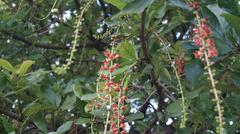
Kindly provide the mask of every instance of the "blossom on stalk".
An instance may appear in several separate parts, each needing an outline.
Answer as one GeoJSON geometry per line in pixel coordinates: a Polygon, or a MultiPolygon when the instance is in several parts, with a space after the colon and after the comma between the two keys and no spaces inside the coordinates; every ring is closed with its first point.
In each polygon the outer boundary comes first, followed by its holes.
{"type": "MultiPolygon", "coordinates": [[[[103,83],[104,87],[103,90],[99,90],[98,91],[99,94],[100,92],[106,94],[106,95],[102,97],[104,102],[102,103],[109,103],[110,108],[109,115],[106,120],[105,129],[109,128],[108,127],[108,123],[106,122],[109,122],[110,128],[110,132],[113,134],[126,134],[128,133],[124,130],[126,125],[124,121],[125,117],[122,113],[127,110],[127,108],[124,104],[127,98],[128,97],[123,94],[129,89],[126,87],[122,87],[121,82],[118,82],[113,75],[114,72],[119,68],[120,64],[115,62],[117,61],[117,60],[120,56],[112,51],[104,51],[103,53],[105,57],[104,61],[102,63],[101,69],[102,73],[98,74],[100,79],[103,83]],[[119,94],[114,96],[112,93],[119,94]]],[[[96,108],[102,108],[100,107],[104,105],[98,105],[97,103],[96,108]]]]}
{"type": "Polygon", "coordinates": [[[200,16],[199,18],[198,13],[199,5],[197,1],[196,1],[189,3],[189,7],[193,10],[194,10],[194,15],[195,13],[198,22],[197,26],[193,29],[193,32],[195,35],[193,39],[194,42],[197,47],[199,47],[199,50],[198,50],[193,53],[195,57],[195,58],[200,59],[204,56],[203,55],[204,51],[207,51],[207,56],[210,58],[218,56],[218,52],[215,45],[214,41],[211,38],[212,34],[212,30],[211,29],[207,24],[207,19],[200,19],[200,16]]]}

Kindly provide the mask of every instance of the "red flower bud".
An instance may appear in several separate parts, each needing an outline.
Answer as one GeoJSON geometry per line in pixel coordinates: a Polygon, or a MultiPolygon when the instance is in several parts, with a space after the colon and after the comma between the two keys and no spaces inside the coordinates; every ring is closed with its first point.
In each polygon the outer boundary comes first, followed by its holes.
{"type": "Polygon", "coordinates": [[[190,3],[189,6],[191,9],[197,10],[199,7],[199,5],[197,1],[190,3]]]}
{"type": "Polygon", "coordinates": [[[122,111],[126,111],[127,107],[125,106],[123,106],[121,107],[122,111]]]}
{"type": "Polygon", "coordinates": [[[122,131],[121,134],[127,134],[127,132],[126,131],[122,131]]]}
{"type": "Polygon", "coordinates": [[[116,59],[120,57],[120,55],[118,54],[113,54],[113,59],[116,59]]]}
{"type": "Polygon", "coordinates": [[[109,51],[105,51],[103,52],[106,57],[110,57],[111,53],[109,51]]]}
{"type": "Polygon", "coordinates": [[[209,49],[208,50],[208,57],[216,57],[218,54],[217,50],[215,48],[211,48],[209,49]]]}
{"type": "Polygon", "coordinates": [[[195,58],[200,59],[201,59],[202,55],[202,52],[200,51],[196,51],[192,54],[194,54],[195,58]]]}
{"type": "Polygon", "coordinates": [[[212,39],[208,39],[204,42],[206,42],[207,46],[211,47],[215,47],[215,44],[213,40],[212,39]]]}
{"type": "Polygon", "coordinates": [[[120,87],[116,87],[115,86],[114,91],[119,92],[120,92],[121,88],[120,87]]]}
{"type": "Polygon", "coordinates": [[[103,80],[107,80],[108,78],[108,76],[103,74],[102,73],[101,77],[103,80]]]}
{"type": "Polygon", "coordinates": [[[121,128],[125,128],[126,127],[125,123],[121,123],[120,126],[121,128]]]}
{"type": "Polygon", "coordinates": [[[118,106],[117,104],[112,104],[112,108],[113,110],[117,110],[118,106]]]}
{"type": "Polygon", "coordinates": [[[125,91],[128,91],[128,87],[126,87],[122,89],[125,91]]]}
{"type": "Polygon", "coordinates": [[[101,70],[105,71],[106,70],[109,68],[105,65],[101,67],[101,70]]]}

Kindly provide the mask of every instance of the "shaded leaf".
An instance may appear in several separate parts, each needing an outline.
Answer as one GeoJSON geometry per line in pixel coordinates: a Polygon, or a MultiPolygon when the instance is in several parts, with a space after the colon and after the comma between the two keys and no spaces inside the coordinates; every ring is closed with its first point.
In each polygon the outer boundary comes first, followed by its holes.
{"type": "Polygon", "coordinates": [[[45,133],[47,133],[47,125],[43,118],[39,116],[35,118],[34,117],[33,121],[35,125],[36,125],[38,129],[45,133]]]}
{"type": "Polygon", "coordinates": [[[74,95],[69,95],[63,100],[63,104],[61,105],[61,109],[64,110],[70,110],[74,109],[74,107],[76,103],[76,96],[74,95]]]}
{"type": "Polygon", "coordinates": [[[71,128],[73,121],[69,121],[67,122],[66,122],[59,127],[56,132],[56,134],[63,134],[69,130],[71,128]]]}
{"type": "Polygon", "coordinates": [[[171,4],[180,8],[187,10],[189,10],[189,7],[188,6],[184,1],[180,0],[170,0],[171,4]]]}
{"type": "Polygon", "coordinates": [[[155,0],[134,0],[134,1],[129,3],[124,7],[120,13],[121,15],[126,14],[141,13],[143,12],[145,8],[152,4],[152,2],[155,0]]]}
{"type": "Polygon", "coordinates": [[[180,99],[178,100],[177,100],[173,102],[167,106],[166,110],[170,117],[175,117],[183,115],[182,114],[181,110],[182,112],[181,99],[180,99]]]}
{"type": "Polygon", "coordinates": [[[84,101],[92,100],[98,97],[98,94],[96,93],[92,93],[88,94],[84,94],[81,98],[81,100],[86,100],[84,101]]]}
{"type": "Polygon", "coordinates": [[[81,97],[83,94],[82,89],[79,83],[75,83],[72,85],[72,89],[76,97],[77,96],[80,100],[81,98],[81,97]]]}
{"type": "Polygon", "coordinates": [[[236,16],[230,14],[224,13],[220,16],[223,16],[225,19],[233,28],[238,35],[239,37],[240,35],[240,27],[239,26],[240,18],[236,16]]]}
{"type": "Polygon", "coordinates": [[[127,121],[130,122],[136,120],[143,119],[144,118],[144,114],[139,112],[137,113],[131,114],[127,116],[127,121]]]}
{"type": "Polygon", "coordinates": [[[24,115],[29,116],[30,116],[44,110],[50,109],[51,107],[51,105],[46,103],[45,104],[41,104],[36,102],[33,102],[31,103],[24,108],[23,111],[24,115]]]}
{"type": "Polygon", "coordinates": [[[197,81],[203,73],[204,72],[200,61],[195,60],[195,61],[192,62],[185,65],[185,69],[184,69],[186,76],[187,81],[190,82],[190,85],[193,89],[193,87],[197,82],[197,81]]]}
{"type": "Polygon", "coordinates": [[[88,118],[85,118],[81,117],[77,119],[75,123],[75,124],[79,125],[86,124],[90,123],[92,121],[88,118]]]}
{"type": "Polygon", "coordinates": [[[126,41],[122,42],[118,48],[118,51],[122,59],[123,57],[127,63],[132,64],[136,62],[138,58],[137,59],[137,55],[134,48],[133,44],[126,41]]]}

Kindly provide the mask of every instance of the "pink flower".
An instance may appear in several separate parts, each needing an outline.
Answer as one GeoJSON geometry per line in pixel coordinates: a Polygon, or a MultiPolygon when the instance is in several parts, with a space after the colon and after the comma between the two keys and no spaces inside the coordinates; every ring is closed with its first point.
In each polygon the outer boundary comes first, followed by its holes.
{"type": "Polygon", "coordinates": [[[197,10],[199,7],[199,5],[197,1],[195,1],[191,3],[190,2],[189,7],[192,9],[197,10]]]}
{"type": "Polygon", "coordinates": [[[201,46],[201,39],[198,37],[194,37],[194,39],[193,39],[195,43],[196,46],[201,46]]]}
{"type": "Polygon", "coordinates": [[[215,47],[215,44],[213,40],[211,39],[206,39],[205,41],[208,47],[215,47]]]}
{"type": "Polygon", "coordinates": [[[209,48],[208,51],[208,57],[216,57],[218,54],[217,50],[215,49],[217,48],[209,48]]]}
{"type": "Polygon", "coordinates": [[[202,52],[200,51],[196,51],[192,54],[194,54],[195,58],[200,59],[201,59],[202,55],[202,52]]]}
{"type": "Polygon", "coordinates": [[[112,108],[113,110],[117,110],[118,106],[117,104],[112,104],[112,108]]]}
{"type": "Polygon", "coordinates": [[[105,56],[109,58],[111,54],[109,51],[105,51],[103,52],[105,56]]]}
{"type": "Polygon", "coordinates": [[[202,28],[207,36],[210,36],[212,33],[211,29],[205,24],[204,25],[203,23],[202,28]]]}

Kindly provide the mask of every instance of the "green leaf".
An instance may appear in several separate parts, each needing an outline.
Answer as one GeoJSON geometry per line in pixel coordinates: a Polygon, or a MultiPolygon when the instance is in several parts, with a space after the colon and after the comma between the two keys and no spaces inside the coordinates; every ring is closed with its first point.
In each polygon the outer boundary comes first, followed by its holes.
{"type": "Polygon", "coordinates": [[[97,110],[93,110],[90,112],[91,114],[96,116],[100,118],[104,118],[105,117],[107,112],[99,109],[95,109],[97,110]]]}
{"type": "Polygon", "coordinates": [[[208,22],[211,26],[212,30],[216,31],[220,30],[220,24],[218,19],[214,13],[207,7],[205,6],[201,6],[202,10],[201,11],[204,17],[209,18],[212,18],[210,19],[209,20],[208,22]]]}
{"type": "Polygon", "coordinates": [[[124,66],[119,68],[115,71],[112,73],[112,77],[113,76],[124,73],[125,72],[129,70],[133,65],[126,65],[124,66]]]}
{"type": "Polygon", "coordinates": [[[75,123],[77,125],[88,124],[92,121],[88,118],[85,118],[81,117],[77,119],[75,123]]]}
{"type": "Polygon", "coordinates": [[[1,67],[6,70],[10,72],[15,73],[16,71],[14,67],[13,68],[12,64],[7,61],[3,59],[0,59],[0,67],[1,67]]]}
{"type": "Polygon", "coordinates": [[[189,50],[196,50],[198,47],[195,46],[193,41],[179,41],[174,45],[177,46],[178,46],[184,49],[189,50]]]}
{"type": "Polygon", "coordinates": [[[104,0],[104,1],[117,7],[117,8],[121,10],[122,8],[123,10],[123,6],[124,8],[126,4],[127,3],[121,0],[104,0]]]}
{"type": "Polygon", "coordinates": [[[136,113],[134,113],[129,115],[128,117],[127,115],[127,121],[130,122],[136,120],[143,119],[144,118],[144,114],[140,112],[136,113]]]}
{"type": "Polygon", "coordinates": [[[200,88],[199,89],[191,91],[185,93],[185,96],[190,99],[192,99],[198,97],[200,93],[200,92],[204,89],[200,88]]]}
{"type": "Polygon", "coordinates": [[[167,10],[167,2],[165,1],[161,3],[160,2],[160,6],[158,10],[157,11],[157,17],[158,19],[162,19],[165,15],[167,10]]]}
{"type": "MultiPolygon", "coordinates": [[[[161,60],[158,55],[154,54],[156,55],[153,55],[152,62],[153,63],[157,74],[161,76],[160,77],[164,78],[166,80],[171,80],[171,76],[169,72],[166,67],[163,66],[161,62],[158,61],[162,61],[161,60]]],[[[150,69],[152,69],[151,67],[148,72],[150,73],[150,69]]],[[[143,73],[145,71],[145,67],[144,69],[143,73]]],[[[148,66],[147,64],[146,68],[148,66]]]]}
{"type": "MultiPolygon", "coordinates": [[[[2,116],[0,116],[0,121],[2,121],[0,123],[2,122],[2,124],[6,132],[10,133],[10,132],[12,132],[14,129],[12,128],[12,124],[9,122],[8,117],[2,115],[2,116]]],[[[1,124],[0,125],[1,125],[1,124]]],[[[1,131],[0,132],[1,132],[1,131]]]]}
{"type": "Polygon", "coordinates": [[[30,60],[27,60],[25,61],[21,64],[19,69],[17,70],[17,74],[19,74],[21,76],[25,74],[28,70],[35,62],[30,60]]]}
{"type": "Polygon", "coordinates": [[[181,99],[180,99],[178,100],[177,100],[173,102],[167,106],[166,110],[170,117],[174,117],[181,116],[182,115],[181,110],[182,112],[181,99]]]}
{"type": "Polygon", "coordinates": [[[98,97],[98,94],[96,93],[91,93],[87,94],[84,94],[81,98],[81,100],[83,100],[87,101],[92,100],[98,97]]]}
{"type": "Polygon", "coordinates": [[[76,103],[76,96],[74,95],[68,95],[64,100],[63,104],[61,105],[61,109],[64,110],[70,110],[74,109],[74,107],[76,103]]]}
{"type": "Polygon", "coordinates": [[[236,16],[230,14],[224,13],[220,15],[223,16],[225,19],[233,28],[238,35],[239,37],[240,35],[240,27],[239,26],[240,18],[236,16]]]}
{"type": "Polygon", "coordinates": [[[184,2],[180,0],[170,0],[171,4],[180,8],[187,10],[189,10],[189,9],[188,5],[184,2]]]}
{"type": "Polygon", "coordinates": [[[239,0],[217,0],[219,7],[220,7],[226,11],[234,15],[240,15],[239,0]]]}
{"type": "Polygon", "coordinates": [[[230,73],[231,79],[233,82],[235,86],[240,87],[240,73],[230,73]]]}
{"type": "Polygon", "coordinates": [[[136,62],[138,58],[137,57],[136,50],[135,52],[134,46],[133,44],[126,41],[123,41],[118,48],[118,53],[120,54],[121,58],[124,58],[125,62],[129,64],[132,64],[136,62]]]}
{"type": "Polygon", "coordinates": [[[49,104],[44,103],[46,104],[35,103],[37,102],[33,102],[31,103],[24,108],[23,111],[24,115],[29,116],[33,115],[41,111],[46,110],[51,108],[51,105],[49,104]]]}
{"type": "Polygon", "coordinates": [[[223,55],[228,53],[232,50],[231,46],[227,43],[222,43],[225,41],[220,38],[214,38],[214,39],[216,46],[217,49],[220,55],[223,55]]]}
{"type": "Polygon", "coordinates": [[[204,72],[202,66],[201,67],[201,62],[196,60],[197,61],[194,61],[185,65],[185,69],[184,69],[186,76],[187,81],[190,83],[191,88],[193,88],[197,82],[197,81],[203,73],[204,72]]]}
{"type": "Polygon", "coordinates": [[[27,77],[25,78],[27,79],[29,84],[34,85],[36,85],[40,82],[45,78],[45,75],[49,73],[49,71],[45,71],[41,69],[38,70],[34,72],[29,73],[27,77]]]}
{"type": "Polygon", "coordinates": [[[66,122],[59,127],[56,132],[56,134],[63,134],[69,130],[71,128],[73,121],[69,121],[67,122],[66,122]]]}
{"type": "Polygon", "coordinates": [[[124,7],[120,13],[122,15],[126,14],[141,13],[143,12],[145,8],[152,4],[152,2],[155,0],[134,0],[134,1],[129,3],[124,7]]]}
{"type": "Polygon", "coordinates": [[[57,107],[60,105],[61,101],[61,97],[55,93],[52,89],[48,88],[45,90],[44,90],[43,94],[45,99],[47,100],[52,104],[57,107]]]}
{"type": "Polygon", "coordinates": [[[76,97],[77,96],[80,100],[81,98],[81,97],[83,94],[82,89],[79,83],[74,83],[71,87],[76,97]]]}
{"type": "Polygon", "coordinates": [[[47,133],[47,127],[46,123],[42,117],[39,116],[35,118],[34,117],[33,121],[35,125],[36,125],[38,129],[45,133],[47,133]]]}

